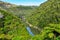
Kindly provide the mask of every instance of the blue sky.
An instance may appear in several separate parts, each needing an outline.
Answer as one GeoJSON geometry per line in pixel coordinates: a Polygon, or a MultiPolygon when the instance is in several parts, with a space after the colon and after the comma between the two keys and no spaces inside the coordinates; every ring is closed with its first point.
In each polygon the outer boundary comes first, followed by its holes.
{"type": "Polygon", "coordinates": [[[46,1],[47,0],[3,0],[1,1],[7,2],[18,5],[22,5],[29,6],[36,5],[34,6],[38,5],[37,6],[46,1]]]}

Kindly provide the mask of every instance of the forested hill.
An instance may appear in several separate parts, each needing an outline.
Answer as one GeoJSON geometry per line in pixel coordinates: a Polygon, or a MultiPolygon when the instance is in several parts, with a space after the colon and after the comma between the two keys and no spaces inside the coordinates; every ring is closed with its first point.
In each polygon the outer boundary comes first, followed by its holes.
{"type": "Polygon", "coordinates": [[[41,4],[36,10],[35,12],[34,10],[34,14],[33,12],[28,19],[27,19],[29,23],[33,25],[38,27],[39,28],[43,30],[41,31],[40,35],[38,35],[37,39],[41,40],[60,40],[60,0],[47,0],[47,1],[41,4]],[[40,38],[41,39],[39,39],[39,38],[40,38]]]}
{"type": "Polygon", "coordinates": [[[60,0],[47,0],[46,2],[42,3],[39,7],[35,6],[16,6],[12,7],[12,6],[6,9],[5,7],[4,9],[5,6],[2,7],[1,5],[4,5],[5,3],[4,4],[0,4],[0,38],[2,40],[60,40],[60,0]],[[35,33],[40,32],[36,35],[32,36],[27,32],[31,32],[31,35],[33,31],[35,33]],[[29,27],[32,26],[31,28],[33,30],[30,30],[30,28],[26,28],[29,27]],[[37,27],[39,30],[40,31],[36,31],[37,27]],[[23,19],[26,18],[26,20],[23,19]],[[24,16],[26,17],[21,17],[24,16]],[[31,24],[30,26],[28,25],[31,24]],[[29,29],[30,31],[28,31],[29,29]],[[18,18],[19,17],[21,18],[18,18]],[[24,20],[21,20],[22,19],[24,20]],[[34,28],[36,29],[33,29],[34,28]]]}
{"type": "Polygon", "coordinates": [[[38,6],[25,6],[19,5],[21,6],[12,7],[8,9],[12,11],[11,12],[18,16],[25,16],[30,15],[32,11],[36,9],[38,6]],[[18,14],[17,15],[17,13],[18,13],[18,14]]]}
{"type": "Polygon", "coordinates": [[[7,3],[0,1],[0,40],[15,40],[17,38],[17,40],[20,40],[22,39],[25,40],[25,39],[27,40],[31,38],[31,35],[28,32],[26,28],[26,24],[24,22],[22,22],[21,18],[18,18],[16,15],[18,14],[19,16],[21,16],[21,14],[23,15],[25,13],[32,11],[32,9],[34,9],[34,6],[33,7],[30,7],[30,6],[15,6],[13,7],[13,4],[7,3]],[[26,9],[26,8],[28,8],[26,9]],[[21,10],[21,9],[23,9],[21,10]],[[10,6],[9,5],[10,5],[10,6]],[[12,6],[11,5],[12,5],[12,6]],[[11,7],[10,7],[11,6],[11,7]],[[28,11],[27,11],[28,10],[28,11]]]}
{"type": "Polygon", "coordinates": [[[6,40],[4,39],[8,40],[12,39],[12,38],[17,36],[22,37],[22,36],[25,37],[29,37],[29,35],[26,29],[26,28],[25,24],[21,21],[21,19],[16,16],[5,10],[0,9],[0,39],[2,40],[6,40]],[[7,38],[7,36],[8,36],[8,37],[7,38]]]}
{"type": "Polygon", "coordinates": [[[39,6],[25,6],[12,4],[5,2],[0,1],[0,7],[7,10],[7,11],[11,12],[15,15],[20,16],[22,15],[27,16],[27,13],[29,16],[32,11],[33,10],[37,8],[39,6]]]}
{"type": "Polygon", "coordinates": [[[60,23],[60,19],[59,21],[60,17],[60,0],[49,0],[45,2],[40,5],[34,13],[32,13],[31,18],[30,16],[29,22],[34,25],[41,27],[44,27],[51,23],[60,23]]]}

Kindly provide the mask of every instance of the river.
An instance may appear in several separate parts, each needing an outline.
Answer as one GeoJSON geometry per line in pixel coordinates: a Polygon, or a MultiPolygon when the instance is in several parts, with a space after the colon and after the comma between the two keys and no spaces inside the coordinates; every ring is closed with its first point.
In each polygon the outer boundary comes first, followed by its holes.
{"type": "MultiPolygon", "coordinates": [[[[28,26],[26,28],[30,35],[33,36],[34,36],[34,35],[30,27],[31,26],[28,26]]],[[[24,23],[26,23],[26,25],[28,25],[26,22],[25,16],[24,18],[24,16],[20,16],[20,17],[24,23]]]]}
{"type": "Polygon", "coordinates": [[[32,32],[30,27],[26,27],[27,30],[31,36],[34,36],[33,32],[32,32]]]}

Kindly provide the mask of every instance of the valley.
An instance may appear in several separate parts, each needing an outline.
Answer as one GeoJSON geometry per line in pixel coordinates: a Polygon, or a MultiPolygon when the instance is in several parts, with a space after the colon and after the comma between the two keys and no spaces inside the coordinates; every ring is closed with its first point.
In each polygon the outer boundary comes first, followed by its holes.
{"type": "Polygon", "coordinates": [[[0,1],[0,40],[60,40],[60,0],[48,0],[42,3],[38,6],[30,6],[18,5],[6,2],[0,1]]]}

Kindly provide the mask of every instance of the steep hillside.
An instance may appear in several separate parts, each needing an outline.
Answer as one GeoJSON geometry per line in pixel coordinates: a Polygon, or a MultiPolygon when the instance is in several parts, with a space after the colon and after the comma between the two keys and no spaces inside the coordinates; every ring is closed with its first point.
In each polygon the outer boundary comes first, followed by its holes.
{"type": "Polygon", "coordinates": [[[40,35],[34,36],[32,40],[38,40],[36,39],[41,40],[60,40],[60,0],[47,0],[47,1],[41,4],[37,9],[37,10],[32,13],[28,19],[27,19],[30,24],[34,25],[35,28],[35,26],[41,29],[41,31],[40,35]]]}
{"type": "Polygon", "coordinates": [[[15,15],[19,16],[18,17],[22,16],[26,16],[26,17],[31,14],[32,11],[36,8],[38,7],[36,6],[24,6],[20,5],[20,6],[14,4],[10,4],[10,3],[0,1],[0,7],[7,10],[8,11],[14,14],[15,15]]]}
{"type": "Polygon", "coordinates": [[[60,0],[49,0],[39,6],[35,12],[33,13],[32,14],[29,19],[29,21],[30,23],[39,27],[43,27],[42,28],[46,26],[51,23],[59,24],[60,22],[60,10],[59,12],[60,8],[60,0]]]}
{"type": "Polygon", "coordinates": [[[36,7],[34,6],[22,6],[10,7],[7,9],[1,7],[0,10],[0,33],[1,37],[0,35],[1,40],[7,40],[5,39],[12,40],[60,40],[60,0],[47,0],[47,1],[43,3],[37,8],[37,5],[36,7]],[[38,35],[31,36],[28,32],[31,32],[32,35],[32,32],[38,35]],[[31,28],[31,31],[30,28],[27,28],[28,27],[32,27],[31,28]],[[25,29],[29,29],[27,30],[25,29]],[[18,18],[19,17],[21,18],[18,18]],[[37,29],[39,30],[36,30],[37,29]]]}
{"type": "Polygon", "coordinates": [[[13,10],[11,12],[18,16],[26,16],[30,14],[31,14],[32,11],[38,7],[36,6],[23,6],[22,5],[18,6],[9,8],[9,10],[13,10]],[[17,13],[18,13],[18,14],[17,15],[17,13]]]}
{"type": "Polygon", "coordinates": [[[8,12],[4,10],[1,10],[0,8],[0,39],[2,40],[6,40],[4,39],[8,40],[6,39],[10,40],[15,37],[18,36],[19,37],[23,36],[24,37],[29,37],[29,35],[26,29],[24,23],[20,20],[22,19],[20,19],[14,15],[9,12],[8,12]]]}

